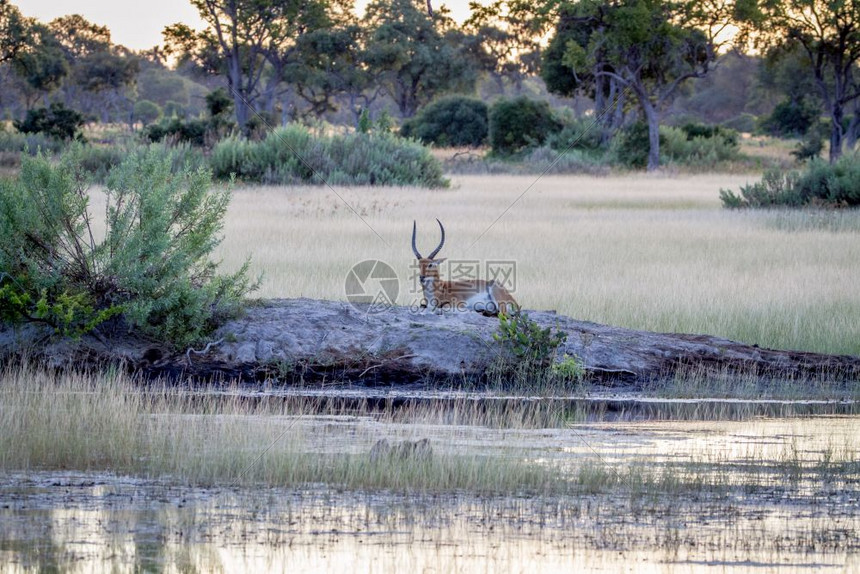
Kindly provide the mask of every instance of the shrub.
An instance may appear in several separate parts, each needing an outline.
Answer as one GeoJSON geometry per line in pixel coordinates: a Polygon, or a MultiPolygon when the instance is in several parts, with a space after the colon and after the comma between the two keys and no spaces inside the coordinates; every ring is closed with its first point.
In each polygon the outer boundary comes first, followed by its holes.
{"type": "Polygon", "coordinates": [[[142,124],[147,125],[159,120],[162,116],[162,108],[155,103],[149,100],[141,100],[136,102],[133,109],[134,118],[142,123],[142,124]]]}
{"type": "Polygon", "coordinates": [[[559,347],[565,342],[567,334],[550,328],[542,328],[525,313],[521,312],[511,315],[499,314],[499,331],[493,335],[496,342],[500,344],[503,352],[489,371],[490,376],[495,375],[503,380],[506,386],[525,386],[532,390],[547,387],[557,387],[579,382],[584,378],[585,370],[577,358],[565,355],[561,361],[556,362],[559,347]]]}
{"type": "Polygon", "coordinates": [[[730,190],[720,189],[720,196],[724,206],[731,208],[788,206],[786,207],[814,206],[849,207],[860,206],[860,155],[845,155],[833,165],[819,159],[810,160],[805,171],[784,172],[777,170],[770,170],[764,174],[762,181],[741,187],[739,196],[730,190]]]}
{"type": "Polygon", "coordinates": [[[172,170],[173,154],[163,149],[151,148],[133,152],[110,173],[107,182],[108,205],[105,215],[105,238],[96,242],[86,180],[79,156],[74,152],[64,155],[57,166],[41,155],[24,160],[18,179],[0,182],[0,315],[6,320],[45,322],[66,336],[83,333],[120,314],[118,322],[151,337],[183,346],[200,338],[240,306],[243,296],[252,288],[247,279],[247,265],[231,276],[218,275],[209,255],[219,242],[218,234],[229,197],[227,190],[209,192],[210,174],[203,170],[172,170]]]}
{"type": "Polygon", "coordinates": [[[422,145],[385,133],[375,134],[356,133],[340,136],[312,136],[305,128],[293,125],[273,131],[263,141],[252,141],[236,138],[229,138],[219,142],[213,150],[210,160],[215,177],[225,179],[234,176],[248,182],[275,184],[294,184],[298,183],[354,185],[415,185],[435,188],[448,186],[439,163],[422,145]]]}
{"type": "Polygon", "coordinates": [[[788,137],[795,137],[804,136],[818,119],[820,112],[818,107],[804,99],[797,101],[789,99],[777,104],[771,114],[761,121],[760,129],[770,135],[788,137]]]}
{"type": "MultiPolygon", "coordinates": [[[[624,166],[641,169],[647,166],[650,145],[648,125],[643,122],[637,122],[619,132],[613,140],[611,151],[614,161],[624,166]]],[[[665,137],[661,132],[660,137],[661,150],[665,142],[665,137]]]]}
{"type": "Polygon", "coordinates": [[[712,168],[721,162],[738,159],[739,155],[738,135],[736,131],[716,126],[708,126],[700,124],[688,124],[680,128],[661,126],[660,130],[661,142],[661,158],[665,161],[691,166],[712,168]]]}
{"type": "Polygon", "coordinates": [[[503,99],[499,100],[492,105],[489,111],[489,141],[494,153],[505,155],[516,153],[528,147],[536,147],[546,142],[550,135],[562,129],[561,123],[555,116],[547,102],[520,97],[512,100],[503,99]]]}
{"type": "Polygon", "coordinates": [[[405,137],[412,137],[421,141],[439,146],[463,146],[478,147],[486,142],[488,134],[488,107],[483,101],[465,96],[449,96],[440,99],[423,108],[415,117],[408,120],[401,127],[400,134],[405,137]]]}
{"type": "Polygon", "coordinates": [[[166,139],[170,139],[180,143],[186,143],[200,147],[204,146],[206,139],[206,134],[210,127],[210,123],[206,120],[195,119],[189,120],[183,120],[175,117],[163,123],[149,125],[144,132],[144,137],[149,141],[154,143],[160,142],[166,139]]]}
{"type": "Polygon", "coordinates": [[[4,129],[0,129],[0,152],[7,152],[19,154],[26,152],[30,155],[35,155],[40,149],[44,152],[56,153],[64,149],[65,145],[63,141],[53,138],[41,133],[31,133],[27,134],[14,131],[8,131],[4,129]]]}
{"type": "Polygon", "coordinates": [[[596,151],[601,149],[603,146],[601,139],[601,129],[590,119],[579,118],[566,122],[561,130],[549,135],[546,142],[549,147],[558,151],[575,150],[596,151]]]}
{"type": "Polygon", "coordinates": [[[549,368],[554,361],[558,347],[564,343],[567,337],[565,333],[557,331],[553,333],[550,327],[542,328],[534,321],[530,319],[526,312],[509,315],[499,313],[499,332],[494,334],[494,339],[512,353],[518,362],[525,362],[536,368],[542,369],[549,368]]]}
{"type": "Polygon", "coordinates": [[[21,133],[41,133],[58,140],[82,139],[79,129],[85,123],[82,115],[74,110],[67,108],[62,103],[52,103],[48,108],[44,107],[28,110],[25,118],[21,121],[16,120],[12,123],[21,133]]]}

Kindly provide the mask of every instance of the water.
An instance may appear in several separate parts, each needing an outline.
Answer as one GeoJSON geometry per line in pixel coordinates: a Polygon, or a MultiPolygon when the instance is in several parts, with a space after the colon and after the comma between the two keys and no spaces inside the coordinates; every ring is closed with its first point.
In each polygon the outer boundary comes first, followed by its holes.
{"type": "Polygon", "coordinates": [[[557,429],[496,429],[430,423],[408,424],[385,423],[370,416],[304,417],[296,421],[314,451],[353,453],[368,448],[376,438],[428,437],[439,454],[447,450],[521,457],[533,463],[573,469],[585,462],[622,472],[635,467],[689,469],[710,482],[716,476],[721,487],[635,488],[626,485],[548,496],[343,491],[323,484],[296,489],[181,486],[169,481],[76,472],[35,472],[0,475],[0,571],[17,572],[52,570],[68,571],[335,572],[574,572],[578,571],[695,572],[777,572],[800,571],[849,572],[860,570],[860,417],[819,417],[728,422],[648,422],[576,424],[557,429]]]}

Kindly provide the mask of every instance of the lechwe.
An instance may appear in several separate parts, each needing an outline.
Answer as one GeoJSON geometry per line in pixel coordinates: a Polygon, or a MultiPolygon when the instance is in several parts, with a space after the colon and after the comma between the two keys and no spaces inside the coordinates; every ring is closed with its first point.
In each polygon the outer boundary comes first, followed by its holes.
{"type": "Polygon", "coordinates": [[[427,302],[427,308],[435,312],[447,309],[462,311],[476,311],[489,316],[497,316],[500,312],[510,314],[519,310],[519,306],[508,290],[494,280],[484,280],[476,279],[445,281],[440,278],[439,267],[446,258],[436,259],[436,255],[440,252],[445,242],[445,230],[441,222],[437,219],[441,232],[441,242],[425,259],[419,252],[416,245],[417,223],[413,221],[412,249],[419,263],[419,275],[424,296],[427,302]]]}

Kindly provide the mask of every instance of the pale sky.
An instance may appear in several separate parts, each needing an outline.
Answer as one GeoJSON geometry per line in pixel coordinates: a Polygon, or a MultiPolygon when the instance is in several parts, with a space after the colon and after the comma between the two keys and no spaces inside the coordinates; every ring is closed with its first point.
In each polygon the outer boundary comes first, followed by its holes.
{"type": "MultiPolygon", "coordinates": [[[[17,5],[23,14],[47,22],[57,17],[72,14],[79,14],[93,23],[106,26],[110,29],[113,42],[135,50],[148,49],[163,42],[161,32],[165,26],[181,21],[197,29],[202,25],[196,11],[187,0],[12,0],[13,4],[17,5]]],[[[456,21],[463,21],[469,15],[468,0],[433,0],[434,9],[443,4],[451,10],[452,16],[456,21]]],[[[366,5],[367,0],[357,0],[360,6],[366,5]]]]}

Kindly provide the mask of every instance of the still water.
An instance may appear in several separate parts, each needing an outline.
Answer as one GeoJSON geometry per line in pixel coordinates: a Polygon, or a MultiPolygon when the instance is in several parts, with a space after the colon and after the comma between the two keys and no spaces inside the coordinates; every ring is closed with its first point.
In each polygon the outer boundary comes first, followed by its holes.
{"type": "Polygon", "coordinates": [[[685,488],[669,492],[653,489],[635,493],[622,489],[549,496],[344,491],[325,485],[308,485],[300,489],[181,486],[168,479],[156,480],[77,472],[35,472],[0,475],[0,572],[56,571],[277,572],[443,572],[783,572],[801,571],[860,572],[860,417],[820,417],[729,422],[643,422],[571,425],[560,429],[503,429],[385,424],[364,417],[303,417],[299,423],[317,450],[363,449],[377,437],[427,436],[437,448],[516,454],[539,464],[569,466],[582,459],[620,469],[629,465],[695,464],[702,477],[719,473],[724,490],[685,488]]]}

